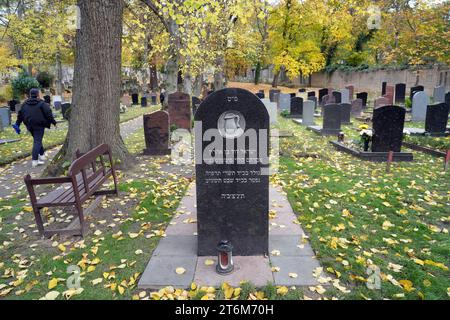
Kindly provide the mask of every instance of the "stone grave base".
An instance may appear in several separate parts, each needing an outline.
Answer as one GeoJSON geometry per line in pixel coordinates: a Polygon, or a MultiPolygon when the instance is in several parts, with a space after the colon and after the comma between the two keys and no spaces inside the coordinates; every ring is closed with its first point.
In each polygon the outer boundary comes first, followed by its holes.
{"type": "Polygon", "coordinates": [[[437,157],[441,157],[445,158],[446,157],[446,153],[426,147],[410,143],[406,142],[403,142],[403,146],[412,150],[420,151],[421,152],[437,157]]]}
{"type": "Polygon", "coordinates": [[[353,125],[353,122],[342,122],[341,125],[353,125]]]}
{"type": "MultiPolygon", "coordinates": [[[[362,160],[374,162],[387,162],[389,152],[366,152],[353,149],[339,142],[335,141],[329,141],[337,150],[345,152],[350,154],[362,160]]],[[[393,162],[408,162],[413,161],[413,154],[409,152],[394,152],[393,162]]]]}
{"type": "Polygon", "coordinates": [[[3,140],[5,139],[0,139],[0,145],[4,144],[18,142],[22,140],[20,139],[9,139],[3,140]]]}
{"type": "Polygon", "coordinates": [[[315,126],[315,124],[313,123],[309,123],[305,124],[303,123],[303,119],[293,119],[293,123],[294,122],[300,125],[305,126],[315,126]]]}
{"type": "Polygon", "coordinates": [[[405,128],[403,129],[409,131],[410,135],[413,136],[417,136],[428,135],[434,137],[446,137],[450,135],[450,129],[448,132],[442,133],[429,133],[424,130],[425,129],[413,128],[405,128]]]}
{"type": "Polygon", "coordinates": [[[284,115],[285,118],[292,119],[302,119],[302,116],[300,115],[284,115]]]}
{"type": "Polygon", "coordinates": [[[296,286],[307,286],[319,284],[312,272],[320,265],[299,224],[298,220],[280,187],[270,186],[270,209],[276,216],[269,220],[269,251],[268,256],[237,256],[233,257],[235,269],[233,273],[224,276],[217,274],[216,269],[217,257],[203,257],[197,255],[197,226],[195,185],[193,183],[181,202],[176,215],[170,223],[166,231],[166,237],[161,239],[137,285],[141,289],[155,290],[169,286],[179,288],[188,289],[193,282],[200,286],[206,286],[219,287],[224,281],[237,288],[241,281],[249,281],[259,288],[270,283],[275,285],[296,286]],[[175,272],[176,268],[183,268],[187,271],[181,275],[175,272]],[[278,272],[272,271],[272,267],[280,267],[278,272]],[[294,273],[298,275],[295,279],[289,275],[294,273]]]}
{"type": "Polygon", "coordinates": [[[314,132],[323,136],[332,136],[336,135],[336,136],[342,131],[338,130],[324,129],[322,127],[318,126],[309,126],[306,128],[314,132]]]}
{"type": "Polygon", "coordinates": [[[144,149],[143,152],[144,155],[151,156],[160,156],[171,155],[171,149],[163,150],[156,150],[144,149]]]}

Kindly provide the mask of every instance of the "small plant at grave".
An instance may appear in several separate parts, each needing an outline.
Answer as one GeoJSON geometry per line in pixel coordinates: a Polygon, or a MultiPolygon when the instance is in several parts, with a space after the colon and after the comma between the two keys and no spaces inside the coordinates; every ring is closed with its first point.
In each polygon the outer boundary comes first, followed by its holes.
{"type": "Polygon", "coordinates": [[[177,130],[178,128],[179,127],[175,124],[172,124],[170,127],[170,131],[171,133],[177,130]]]}
{"type": "Polygon", "coordinates": [[[39,82],[33,77],[29,76],[27,72],[21,72],[18,77],[12,80],[11,85],[12,85],[13,93],[14,98],[19,99],[23,97],[23,95],[27,94],[31,89],[35,88],[39,88],[40,86],[39,82]]]}
{"type": "Polygon", "coordinates": [[[411,109],[412,107],[412,102],[410,97],[406,97],[405,100],[405,108],[411,109]]]}
{"type": "Polygon", "coordinates": [[[360,133],[361,141],[362,142],[364,151],[367,152],[369,149],[370,141],[371,143],[373,133],[372,130],[367,129],[363,129],[360,133]]]}
{"type": "Polygon", "coordinates": [[[286,110],[284,110],[281,112],[281,116],[286,117],[290,115],[290,112],[286,110]]]}

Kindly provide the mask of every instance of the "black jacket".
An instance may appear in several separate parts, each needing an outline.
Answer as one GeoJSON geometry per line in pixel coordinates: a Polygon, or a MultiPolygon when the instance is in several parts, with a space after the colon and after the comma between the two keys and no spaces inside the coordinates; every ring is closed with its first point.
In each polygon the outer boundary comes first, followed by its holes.
{"type": "Polygon", "coordinates": [[[51,124],[56,125],[56,123],[49,105],[43,101],[39,99],[35,98],[30,98],[24,102],[21,109],[18,114],[16,124],[20,126],[22,122],[26,125],[27,129],[30,131],[37,128],[50,128],[51,124]]]}

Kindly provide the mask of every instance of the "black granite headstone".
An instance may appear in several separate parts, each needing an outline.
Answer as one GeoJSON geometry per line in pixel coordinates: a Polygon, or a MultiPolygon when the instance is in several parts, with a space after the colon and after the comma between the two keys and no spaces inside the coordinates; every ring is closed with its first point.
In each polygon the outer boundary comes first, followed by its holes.
{"type": "Polygon", "coordinates": [[[391,151],[396,152],[401,152],[403,137],[404,124],[406,111],[403,107],[388,105],[374,109],[373,116],[373,126],[372,149],[373,152],[387,152],[391,151]]]}
{"type": "Polygon", "coordinates": [[[384,96],[386,94],[387,82],[382,82],[382,91],[381,96],[384,96]]]}
{"type": "Polygon", "coordinates": [[[70,112],[71,104],[69,103],[63,103],[61,106],[61,112],[65,120],[69,120],[70,118],[70,112]]]}
{"type": "Polygon", "coordinates": [[[333,91],[332,94],[333,95],[335,99],[335,103],[340,104],[342,101],[342,93],[338,91],[333,91]]]}
{"type": "Polygon", "coordinates": [[[327,95],[328,95],[328,90],[329,92],[328,88],[322,88],[324,89],[320,89],[319,92],[319,97],[318,101],[321,102],[324,96],[327,95]]]}
{"type": "Polygon", "coordinates": [[[428,105],[427,108],[426,118],[425,125],[425,132],[432,134],[444,134],[446,130],[449,115],[450,105],[446,103],[437,103],[439,104],[428,105]]]}
{"type": "Polygon", "coordinates": [[[404,83],[399,83],[395,85],[395,103],[400,103],[400,104],[405,102],[406,86],[406,84],[404,83]]]}
{"type": "Polygon", "coordinates": [[[9,107],[11,112],[15,112],[16,110],[16,105],[20,103],[20,102],[14,99],[14,100],[9,101],[8,104],[9,107]]]}
{"type": "Polygon", "coordinates": [[[342,103],[340,104],[339,104],[341,111],[341,124],[344,125],[350,125],[351,123],[351,111],[352,107],[351,104],[347,103],[342,103]]]}
{"type": "Polygon", "coordinates": [[[132,104],[135,105],[139,105],[139,94],[135,93],[134,93],[130,96],[132,96],[132,104]]]}
{"type": "Polygon", "coordinates": [[[306,89],[305,88],[301,88],[297,91],[300,93],[305,93],[306,91],[306,89]]]}
{"type": "Polygon", "coordinates": [[[263,93],[258,92],[257,94],[256,92],[256,96],[261,99],[264,99],[265,97],[263,93]]]}
{"type": "Polygon", "coordinates": [[[307,92],[307,97],[316,97],[316,92],[314,91],[309,91],[311,92],[307,92]]]}
{"type": "Polygon", "coordinates": [[[49,95],[45,95],[43,98],[46,103],[50,105],[51,103],[51,97],[49,95]]]}
{"type": "Polygon", "coordinates": [[[447,92],[445,96],[445,103],[450,105],[450,92],[447,92]]]}
{"type": "Polygon", "coordinates": [[[291,99],[290,116],[294,118],[301,118],[303,114],[303,98],[299,97],[296,97],[291,99]]]}
{"type": "Polygon", "coordinates": [[[199,107],[202,101],[202,100],[197,97],[193,96],[192,99],[192,104],[193,112],[194,116],[199,107]]]}
{"type": "Polygon", "coordinates": [[[141,107],[146,107],[148,106],[147,97],[143,96],[142,98],[141,96],[141,107]]]}
{"type": "Polygon", "coordinates": [[[296,93],[290,93],[290,95],[291,99],[296,97],[296,93]]]}
{"type": "Polygon", "coordinates": [[[339,105],[337,104],[327,104],[322,108],[323,116],[323,122],[322,133],[327,134],[339,134],[341,131],[341,109],[339,105]]]}
{"type": "Polygon", "coordinates": [[[368,93],[366,92],[359,92],[361,93],[357,93],[356,96],[357,99],[361,99],[362,101],[362,107],[365,108],[367,107],[368,95],[368,93]]]}
{"type": "Polygon", "coordinates": [[[263,148],[269,140],[269,132],[270,126],[269,115],[262,101],[249,91],[241,89],[229,88],[214,92],[201,104],[195,116],[196,174],[197,198],[198,256],[217,256],[216,247],[221,240],[230,240],[233,247],[233,255],[243,256],[264,255],[268,252],[269,177],[266,172],[268,168],[268,151],[263,148]]]}
{"type": "Polygon", "coordinates": [[[152,94],[151,97],[151,105],[157,105],[157,96],[156,94],[152,94]]]}
{"type": "Polygon", "coordinates": [[[269,96],[270,102],[278,102],[275,100],[275,96],[278,92],[278,95],[281,91],[277,89],[272,89],[270,90],[269,91],[269,96]]]}
{"type": "Polygon", "coordinates": [[[415,92],[422,91],[424,91],[424,86],[418,85],[420,86],[415,86],[410,88],[410,98],[412,102],[413,97],[415,92]]]}

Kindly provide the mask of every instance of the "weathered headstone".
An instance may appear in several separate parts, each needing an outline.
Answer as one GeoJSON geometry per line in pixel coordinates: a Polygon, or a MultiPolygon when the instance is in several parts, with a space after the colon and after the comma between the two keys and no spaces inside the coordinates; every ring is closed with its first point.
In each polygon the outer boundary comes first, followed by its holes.
{"type": "Polygon", "coordinates": [[[309,95],[308,100],[313,102],[314,104],[314,108],[316,109],[318,104],[317,101],[317,97],[315,96],[310,96],[309,95]]]}
{"type": "Polygon", "coordinates": [[[381,96],[384,96],[386,93],[387,82],[382,82],[382,91],[381,96]]]}
{"type": "Polygon", "coordinates": [[[342,114],[340,105],[338,104],[328,104],[324,106],[323,107],[323,121],[322,134],[332,135],[339,134],[341,131],[341,114],[342,114]]]}
{"type": "Polygon", "coordinates": [[[385,97],[388,99],[389,103],[389,104],[393,104],[394,102],[395,87],[393,86],[386,86],[386,92],[384,96],[385,97]]]}
{"type": "Polygon", "coordinates": [[[190,103],[191,103],[189,95],[181,92],[176,92],[169,95],[168,100],[168,109],[170,121],[170,127],[174,126],[178,129],[184,129],[191,130],[191,116],[190,103]]]}
{"type": "Polygon", "coordinates": [[[396,152],[401,152],[403,137],[404,124],[406,111],[403,107],[393,106],[383,106],[374,110],[373,119],[373,126],[372,149],[373,152],[387,152],[391,151],[396,152]]]}
{"type": "Polygon", "coordinates": [[[327,104],[332,104],[336,103],[336,100],[334,95],[326,95],[322,97],[321,105],[323,106],[327,104]]]}
{"type": "Polygon", "coordinates": [[[412,104],[412,121],[425,121],[426,117],[427,106],[428,106],[430,102],[429,99],[428,95],[423,91],[416,91],[416,92],[413,97],[412,104]]]}
{"type": "Polygon", "coordinates": [[[122,95],[121,102],[121,103],[127,107],[131,107],[132,106],[132,102],[131,97],[127,94],[123,96],[122,95]]]}
{"type": "Polygon", "coordinates": [[[361,99],[362,101],[362,107],[365,108],[367,107],[368,95],[368,93],[366,92],[359,92],[361,93],[357,93],[356,97],[357,99],[361,99]]]}
{"type": "Polygon", "coordinates": [[[267,144],[270,136],[269,116],[262,102],[254,94],[242,89],[229,88],[217,91],[202,103],[195,116],[196,174],[198,245],[198,256],[217,256],[217,244],[223,240],[230,241],[233,248],[233,255],[243,256],[268,255],[268,227],[269,197],[268,154],[267,144]]]}
{"type": "Polygon", "coordinates": [[[443,86],[438,86],[434,88],[433,97],[433,101],[434,103],[438,103],[445,102],[445,87],[443,86]]]}
{"type": "Polygon", "coordinates": [[[350,103],[350,93],[349,89],[342,89],[341,91],[340,89],[341,95],[341,103],[350,103]]]}
{"type": "Polygon", "coordinates": [[[322,88],[324,89],[320,89],[319,92],[319,103],[321,103],[324,96],[327,95],[328,95],[328,89],[326,88],[322,88]]]}
{"type": "Polygon", "coordinates": [[[296,97],[291,99],[290,116],[293,118],[301,118],[303,114],[303,105],[304,103],[303,98],[299,97],[296,97]]]}
{"type": "Polygon", "coordinates": [[[380,97],[376,99],[374,103],[374,108],[377,108],[383,106],[389,105],[389,100],[385,97],[380,97]]]}
{"type": "Polygon", "coordinates": [[[404,83],[399,83],[395,85],[395,103],[398,104],[403,104],[405,101],[406,88],[406,84],[404,83]]]}
{"type": "Polygon", "coordinates": [[[11,124],[11,112],[9,108],[10,107],[1,107],[0,110],[0,121],[2,125],[4,128],[10,126],[11,124]]]}
{"type": "Polygon", "coordinates": [[[195,114],[199,107],[202,101],[197,97],[193,96],[192,99],[192,103],[193,113],[195,116],[195,114]]]}
{"type": "Polygon", "coordinates": [[[315,124],[314,121],[315,105],[313,101],[307,100],[303,102],[303,108],[302,125],[307,126],[311,126],[315,124]]]}
{"type": "Polygon", "coordinates": [[[443,102],[427,106],[427,109],[425,125],[425,132],[435,135],[444,134],[446,130],[448,121],[450,106],[449,104],[441,103],[443,102]]]}
{"type": "Polygon", "coordinates": [[[335,100],[335,104],[336,103],[338,104],[342,102],[342,93],[339,91],[332,91],[332,94],[335,100]]]}
{"type": "Polygon", "coordinates": [[[352,105],[348,103],[342,103],[340,104],[339,104],[341,111],[341,124],[344,125],[348,125],[352,124],[351,121],[351,115],[352,105]]]}
{"type": "Polygon", "coordinates": [[[361,117],[363,104],[363,100],[358,98],[354,100],[353,100],[351,104],[351,114],[355,117],[361,117]]]}
{"type": "Polygon", "coordinates": [[[276,102],[274,94],[275,95],[276,93],[280,93],[281,91],[277,89],[272,89],[270,90],[269,91],[269,98],[271,102],[276,102]]]}
{"type": "Polygon", "coordinates": [[[169,138],[170,134],[169,123],[169,114],[165,111],[157,111],[150,114],[146,114],[143,118],[144,124],[144,129],[146,148],[144,151],[144,154],[149,155],[167,155],[171,153],[169,146],[169,138]]]}
{"type": "Polygon", "coordinates": [[[289,111],[290,109],[291,98],[290,94],[288,94],[280,93],[278,97],[278,109],[282,111],[289,111]]]}
{"type": "Polygon", "coordinates": [[[158,104],[157,99],[157,95],[155,94],[151,94],[151,105],[153,106],[158,104]]]}
{"type": "Polygon", "coordinates": [[[135,93],[134,93],[131,95],[132,99],[132,104],[135,105],[139,105],[139,94],[135,93]]]}
{"type": "Polygon", "coordinates": [[[419,86],[415,86],[410,88],[410,98],[412,102],[413,97],[415,92],[424,91],[424,86],[420,85],[419,86]]]}
{"type": "Polygon", "coordinates": [[[261,100],[264,104],[269,115],[271,124],[276,124],[278,119],[278,112],[277,105],[275,102],[271,102],[270,99],[268,99],[264,98],[266,99],[261,99],[261,100]]]}
{"type": "Polygon", "coordinates": [[[345,88],[349,90],[349,99],[351,102],[354,98],[354,85],[349,85],[345,87],[345,88]]]}
{"type": "Polygon", "coordinates": [[[63,103],[61,106],[61,112],[65,120],[69,120],[70,119],[71,105],[70,103],[63,103]]]}
{"type": "Polygon", "coordinates": [[[142,96],[144,97],[141,97],[141,107],[147,107],[148,105],[147,97],[146,96],[142,96]]]}

